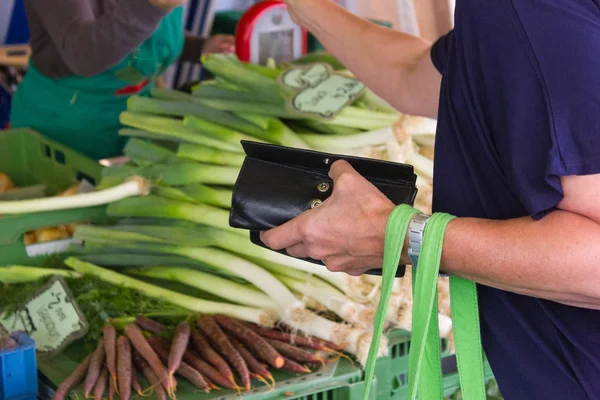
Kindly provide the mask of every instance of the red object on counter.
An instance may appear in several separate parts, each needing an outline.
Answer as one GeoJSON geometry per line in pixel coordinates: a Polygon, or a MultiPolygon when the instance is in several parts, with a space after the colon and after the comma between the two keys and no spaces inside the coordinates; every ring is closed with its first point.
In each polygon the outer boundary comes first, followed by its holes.
{"type": "MultiPolygon", "coordinates": [[[[266,12],[274,8],[282,8],[287,9],[287,5],[279,0],[265,0],[257,3],[252,6],[244,13],[237,26],[236,31],[236,53],[238,58],[244,62],[251,62],[251,41],[256,25],[258,19],[266,12]]],[[[307,34],[306,29],[302,28],[302,53],[306,55],[307,49],[307,34]]]]}

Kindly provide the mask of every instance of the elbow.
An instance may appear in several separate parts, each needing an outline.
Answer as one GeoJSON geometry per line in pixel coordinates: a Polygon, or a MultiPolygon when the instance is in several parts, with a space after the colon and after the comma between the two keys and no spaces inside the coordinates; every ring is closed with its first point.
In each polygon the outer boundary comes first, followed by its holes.
{"type": "Polygon", "coordinates": [[[581,296],[583,301],[590,304],[593,304],[595,309],[600,309],[600,269],[591,280],[590,278],[585,284],[580,291],[581,296]],[[595,282],[594,284],[590,284],[590,282],[595,282]]]}
{"type": "Polygon", "coordinates": [[[569,287],[562,290],[562,294],[557,301],[561,303],[575,307],[598,310],[600,310],[600,268],[598,271],[587,275],[584,280],[579,280],[569,287]]]}

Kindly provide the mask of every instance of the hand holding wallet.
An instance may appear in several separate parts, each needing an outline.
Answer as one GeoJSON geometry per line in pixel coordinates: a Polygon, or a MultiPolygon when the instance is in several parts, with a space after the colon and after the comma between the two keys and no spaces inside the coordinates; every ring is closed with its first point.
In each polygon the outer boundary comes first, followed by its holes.
{"type": "MultiPolygon", "coordinates": [[[[231,227],[249,230],[251,240],[254,244],[267,248],[260,239],[260,233],[284,224],[304,212],[318,206],[330,196],[333,190],[333,181],[328,175],[331,164],[340,159],[346,160],[360,174],[375,186],[395,204],[413,204],[417,192],[416,177],[412,166],[367,158],[338,155],[261,143],[242,141],[246,156],[233,192],[230,220],[231,227]]],[[[381,275],[381,269],[366,272],[373,275],[381,275]]],[[[305,258],[308,262],[323,265],[321,261],[305,258]]],[[[397,276],[404,276],[404,268],[399,268],[397,276]]],[[[285,249],[277,252],[288,255],[285,249]]]]}

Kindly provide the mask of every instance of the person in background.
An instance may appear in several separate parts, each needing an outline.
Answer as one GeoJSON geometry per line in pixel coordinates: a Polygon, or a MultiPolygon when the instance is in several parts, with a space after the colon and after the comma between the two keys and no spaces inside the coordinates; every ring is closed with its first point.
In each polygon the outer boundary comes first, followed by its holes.
{"type": "MultiPolygon", "coordinates": [[[[600,399],[600,72],[600,2],[596,0],[456,0],[455,28],[434,43],[410,35],[377,26],[351,14],[330,0],[285,0],[294,17],[365,84],[402,112],[437,118],[433,210],[457,215],[445,231],[441,267],[444,272],[477,282],[483,347],[505,400],[571,400],[600,399]]],[[[382,266],[386,222],[395,205],[343,160],[332,164],[333,193],[327,201],[286,224],[263,234],[263,242],[275,250],[284,249],[293,256],[323,260],[329,269],[357,275],[382,266]]],[[[405,244],[403,262],[410,264],[405,244]]]]}
{"type": "Polygon", "coordinates": [[[183,25],[183,6],[187,0],[24,0],[30,29],[31,60],[29,70],[13,97],[10,121],[11,127],[29,127],[94,159],[100,159],[120,155],[126,139],[118,135],[120,113],[126,109],[127,99],[133,95],[147,95],[158,77],[177,60],[199,62],[202,54],[217,52],[230,53],[234,51],[234,38],[225,34],[204,38],[185,35],[183,25]]]}

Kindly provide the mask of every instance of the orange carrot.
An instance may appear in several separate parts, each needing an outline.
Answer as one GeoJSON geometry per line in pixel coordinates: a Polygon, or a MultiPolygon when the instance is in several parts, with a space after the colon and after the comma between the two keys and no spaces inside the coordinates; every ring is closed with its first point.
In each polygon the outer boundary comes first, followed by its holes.
{"type": "Polygon", "coordinates": [[[68,394],[71,390],[83,381],[86,376],[93,354],[93,353],[88,355],[85,359],[74,371],[58,388],[53,396],[53,400],[63,400],[68,394]]]}
{"type": "Polygon", "coordinates": [[[268,370],[265,364],[263,364],[255,358],[247,348],[241,343],[232,337],[228,337],[232,344],[244,359],[246,362],[251,373],[255,374],[259,377],[269,379],[273,381],[273,377],[268,370]]]}
{"type": "MultiPolygon", "coordinates": [[[[189,381],[197,388],[208,392],[210,387],[203,375],[185,362],[180,362],[179,366],[176,372],[189,381]]],[[[151,337],[147,340],[159,356],[163,362],[167,361],[169,357],[169,344],[155,337],[151,337]]]]}
{"type": "Polygon", "coordinates": [[[92,357],[84,383],[84,397],[88,398],[93,390],[99,378],[105,358],[105,346],[104,341],[102,338],[98,343],[97,347],[92,357]]]}
{"type": "Polygon", "coordinates": [[[116,330],[112,325],[108,324],[103,327],[103,333],[105,348],[107,367],[109,371],[110,375],[112,379],[112,387],[113,385],[115,390],[117,386],[116,353],[116,330]]]}
{"type": "Polygon", "coordinates": [[[249,348],[260,358],[275,368],[279,368],[283,367],[285,361],[279,352],[264,339],[256,333],[234,319],[223,315],[216,315],[215,319],[219,325],[229,333],[241,341],[249,348]]]}
{"type": "Polygon", "coordinates": [[[194,347],[204,359],[223,375],[236,389],[237,386],[233,374],[227,362],[223,359],[219,353],[215,351],[204,334],[197,330],[191,332],[191,337],[194,347]]]}
{"type": "Polygon", "coordinates": [[[131,344],[128,338],[124,336],[120,336],[117,340],[117,365],[118,385],[120,398],[123,400],[129,400],[131,395],[132,370],[131,367],[132,362],[131,349],[131,344]]]}
{"type": "Polygon", "coordinates": [[[150,384],[155,393],[158,400],[166,400],[167,398],[166,393],[159,380],[152,370],[149,365],[143,357],[135,350],[133,350],[133,362],[136,366],[139,371],[144,375],[150,384]]]}
{"type": "Polygon", "coordinates": [[[201,316],[198,320],[198,325],[201,331],[209,337],[222,356],[232,364],[241,377],[242,383],[247,390],[250,390],[251,385],[248,368],[244,360],[233,346],[214,319],[209,316],[201,316]]]}
{"type": "Polygon", "coordinates": [[[169,375],[166,368],[158,356],[151,347],[138,326],[134,324],[130,324],[125,329],[125,334],[130,340],[133,346],[147,362],[152,370],[159,380],[171,398],[173,398],[176,387],[175,381],[169,375]]]}
{"type": "Polygon", "coordinates": [[[324,363],[323,359],[318,357],[312,353],[289,344],[270,339],[266,339],[276,350],[284,356],[292,360],[302,363],[306,363],[319,362],[324,363]]]}
{"type": "Polygon", "coordinates": [[[106,366],[104,366],[101,374],[99,378],[96,383],[93,394],[94,394],[94,400],[102,400],[107,387],[110,383],[110,378],[108,370],[106,366]]]}
{"type": "Polygon", "coordinates": [[[169,356],[167,361],[168,367],[168,371],[171,377],[177,371],[182,361],[183,356],[188,346],[191,329],[190,324],[184,320],[183,322],[179,323],[176,329],[170,348],[169,356]]]}
{"type": "Polygon", "coordinates": [[[168,327],[149,318],[144,316],[137,316],[135,320],[136,325],[137,325],[143,330],[156,334],[160,334],[165,333],[169,331],[168,327]]]}

